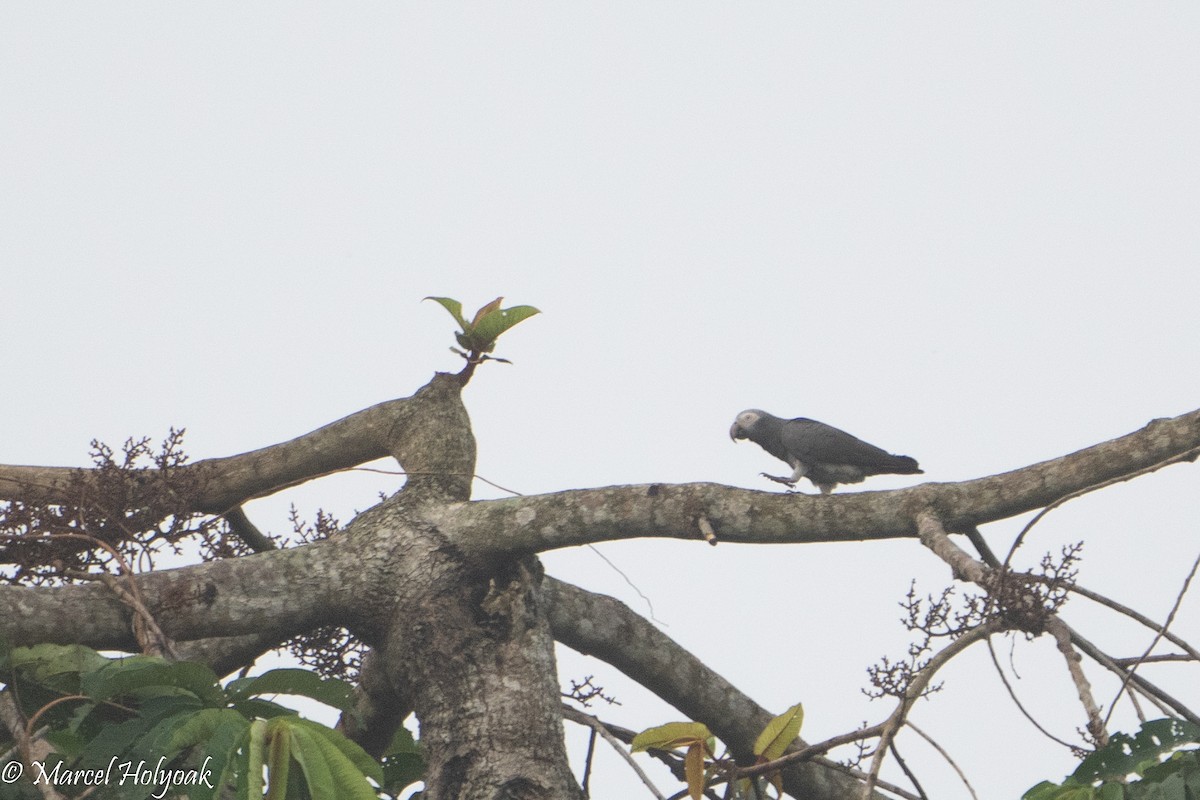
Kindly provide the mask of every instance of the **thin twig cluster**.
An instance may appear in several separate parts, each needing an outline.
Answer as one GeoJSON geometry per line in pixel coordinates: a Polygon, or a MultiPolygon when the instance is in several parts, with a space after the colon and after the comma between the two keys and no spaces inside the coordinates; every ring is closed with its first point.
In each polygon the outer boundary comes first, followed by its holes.
{"type": "Polygon", "coordinates": [[[187,459],[182,447],[184,430],[172,428],[156,451],[148,437],[127,439],[119,451],[93,439],[90,451],[93,468],[72,471],[64,495],[73,498],[73,502],[45,502],[39,499],[39,487],[30,486],[27,495],[0,503],[0,560],[7,565],[0,573],[0,579],[11,584],[38,586],[93,579],[97,573],[118,571],[111,550],[117,552],[138,571],[152,570],[156,556],[166,550],[177,554],[184,539],[198,535],[212,552],[222,547],[223,528],[210,517],[193,511],[204,478],[202,471],[182,469],[187,459]]]}
{"type": "Polygon", "coordinates": [[[562,693],[563,697],[577,703],[584,708],[590,708],[594,700],[601,700],[610,705],[622,705],[614,696],[607,694],[603,687],[593,683],[594,676],[588,674],[580,682],[570,678],[570,687],[568,691],[562,693]]]}

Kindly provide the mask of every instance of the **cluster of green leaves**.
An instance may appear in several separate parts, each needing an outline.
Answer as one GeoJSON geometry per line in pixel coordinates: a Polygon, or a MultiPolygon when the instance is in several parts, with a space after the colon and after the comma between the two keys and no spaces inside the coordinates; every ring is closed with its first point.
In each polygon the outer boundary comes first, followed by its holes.
{"type": "Polygon", "coordinates": [[[1114,734],[1107,745],[1088,755],[1063,783],[1042,782],[1028,790],[1022,800],[1200,800],[1200,749],[1180,749],[1188,745],[1200,744],[1200,726],[1178,719],[1160,719],[1145,723],[1136,735],[1114,734]]]}
{"type": "Polygon", "coordinates": [[[528,305],[516,306],[505,309],[499,308],[503,298],[499,297],[479,309],[469,323],[464,316],[461,303],[453,298],[443,297],[425,297],[442,305],[453,317],[462,329],[456,333],[456,341],[464,349],[450,348],[469,361],[478,361],[486,359],[509,362],[487,355],[493,351],[499,336],[520,322],[540,312],[537,308],[528,305]]]}
{"type": "MultiPolygon", "coordinates": [[[[674,722],[648,729],[634,737],[631,748],[634,753],[651,749],[668,751],[684,749],[684,771],[690,797],[694,800],[700,800],[707,785],[720,774],[728,774],[732,765],[728,760],[715,758],[716,739],[702,722],[674,722]]],[[[758,764],[765,764],[780,758],[797,738],[803,721],[803,709],[801,704],[797,704],[770,721],[757,738],[753,750],[758,764]]],[[[779,797],[782,797],[782,779],[777,770],[766,778],[740,779],[734,782],[726,796],[730,798],[766,797],[764,780],[774,786],[779,797]]]]}
{"type": "MultiPolygon", "coordinates": [[[[48,727],[45,738],[57,752],[40,768],[61,775],[91,770],[107,771],[103,796],[121,800],[145,797],[157,790],[121,777],[130,769],[175,770],[192,775],[194,782],[180,788],[192,800],[213,800],[227,787],[236,788],[236,797],[267,797],[271,800],[357,798],[373,800],[383,793],[393,795],[420,778],[424,767],[411,734],[402,729],[382,765],[338,731],[300,717],[296,711],[266,698],[277,694],[303,696],[344,712],[355,713],[351,685],[299,669],[279,669],[221,684],[207,665],[191,662],[168,662],[148,655],[111,659],[83,646],[43,645],[0,650],[0,677],[36,728],[48,727]]],[[[0,798],[40,797],[29,783],[41,773],[31,768],[20,783],[0,787],[0,798]]]]}

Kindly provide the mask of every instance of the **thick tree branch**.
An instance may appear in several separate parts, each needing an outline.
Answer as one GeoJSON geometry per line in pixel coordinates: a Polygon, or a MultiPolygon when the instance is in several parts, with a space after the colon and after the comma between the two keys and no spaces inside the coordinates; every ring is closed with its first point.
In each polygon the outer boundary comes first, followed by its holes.
{"type": "MultiPolygon", "coordinates": [[[[436,443],[444,447],[423,447],[429,433],[443,428],[430,422],[430,411],[457,411],[444,401],[448,394],[457,394],[461,387],[455,375],[440,374],[410,397],[383,402],[291,440],[238,455],[199,461],[176,469],[197,473],[202,487],[192,510],[217,514],[228,512],[249,499],[266,496],[285,488],[390,455],[404,463],[407,471],[426,474],[425,483],[454,483],[460,500],[468,496],[457,486],[465,481],[469,487],[470,477],[446,478],[447,464],[462,464],[464,441],[470,449],[470,462],[474,462],[474,441],[464,411],[454,437],[440,437],[436,443]]],[[[67,490],[79,468],[0,465],[0,499],[64,503],[80,501],[67,490]]]]}
{"type": "Polygon", "coordinates": [[[1180,460],[1193,460],[1200,451],[1200,414],[1200,409],[1171,419],[1156,420],[1134,433],[1062,457],[997,475],[955,483],[933,483],[902,490],[849,493],[829,496],[769,493],[706,483],[633,485],[576,490],[447,506],[439,515],[439,522],[461,532],[463,543],[484,558],[507,552],[534,552],[603,541],[640,537],[699,539],[699,518],[708,518],[720,542],[765,543],[851,541],[915,536],[917,512],[931,509],[950,531],[963,530],[1046,506],[1061,498],[1097,485],[1180,460]]]}
{"type": "MultiPolygon", "coordinates": [[[[739,760],[752,764],[754,741],[773,716],[665,634],[619,601],[546,577],[541,590],[549,601],[548,615],[555,638],[569,647],[609,663],[694,720],[703,722],[728,746],[739,760]]],[[[801,763],[784,771],[784,785],[789,794],[814,800],[839,800],[857,793],[859,782],[836,770],[813,763],[801,763]]],[[[805,745],[797,741],[797,749],[805,745]]]]}
{"type": "MultiPolygon", "coordinates": [[[[383,402],[291,440],[238,455],[198,461],[180,468],[198,473],[204,478],[204,487],[194,510],[221,514],[249,499],[268,495],[283,488],[389,455],[388,443],[394,422],[406,402],[406,398],[383,402]]],[[[0,465],[0,499],[38,499],[44,502],[74,503],[79,499],[66,494],[69,481],[78,468],[0,465]]]]}
{"type": "MultiPolygon", "coordinates": [[[[353,614],[348,604],[354,601],[344,588],[363,578],[362,563],[333,542],[320,542],[305,547],[137,575],[135,579],[143,601],[169,638],[179,641],[270,632],[281,639],[315,626],[338,623],[353,614]]],[[[3,632],[11,644],[80,643],[99,649],[137,649],[129,608],[101,584],[89,584],[47,588],[0,586],[0,619],[4,619],[3,632]]]]}
{"type": "Polygon", "coordinates": [[[176,643],[176,649],[180,660],[198,661],[207,665],[219,676],[226,676],[253,663],[264,654],[279,647],[283,641],[280,637],[263,633],[218,638],[200,639],[191,641],[176,643]]]}
{"type": "Polygon", "coordinates": [[[359,680],[356,690],[356,715],[343,714],[338,724],[339,729],[376,758],[382,757],[398,728],[412,711],[412,702],[398,693],[395,686],[388,681],[383,658],[379,650],[372,650],[365,655],[362,661],[359,680]]]}
{"type": "Polygon", "coordinates": [[[241,505],[223,514],[231,532],[240,539],[255,552],[266,552],[277,548],[276,544],[258,529],[245,513],[241,505]]]}

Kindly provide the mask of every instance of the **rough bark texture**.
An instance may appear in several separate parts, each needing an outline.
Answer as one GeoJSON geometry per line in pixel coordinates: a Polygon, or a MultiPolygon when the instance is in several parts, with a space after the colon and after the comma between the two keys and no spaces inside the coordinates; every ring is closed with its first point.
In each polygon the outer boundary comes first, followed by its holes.
{"type": "Polygon", "coordinates": [[[411,404],[397,428],[395,455],[410,477],[404,491],[381,506],[374,522],[378,531],[402,530],[401,548],[390,553],[387,594],[396,608],[381,639],[385,668],[395,694],[410,698],[421,725],[421,742],[426,763],[425,790],[430,798],[528,799],[577,797],[581,794],[567,764],[560,714],[553,642],[539,592],[542,573],[537,558],[499,558],[486,563],[466,559],[456,540],[425,520],[420,510],[436,503],[468,499],[474,470],[475,445],[457,382],[441,376],[414,397],[429,401],[411,404]]]}

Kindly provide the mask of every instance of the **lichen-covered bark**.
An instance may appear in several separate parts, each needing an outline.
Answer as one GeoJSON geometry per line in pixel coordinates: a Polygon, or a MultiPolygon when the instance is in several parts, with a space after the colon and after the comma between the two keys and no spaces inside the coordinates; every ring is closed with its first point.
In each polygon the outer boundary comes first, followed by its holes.
{"type": "Polygon", "coordinates": [[[427,761],[426,790],[430,798],[572,798],[580,792],[566,764],[553,644],[539,588],[542,577],[539,563],[532,557],[495,564],[483,573],[467,566],[435,529],[426,529],[408,550],[394,577],[403,612],[396,615],[385,642],[388,671],[395,685],[403,687],[420,721],[423,752],[427,761]]]}
{"type": "MultiPolygon", "coordinates": [[[[143,574],[136,577],[141,596],[167,636],[179,641],[257,634],[275,634],[279,640],[311,627],[332,624],[354,612],[357,602],[346,590],[362,574],[351,554],[334,542],[322,542],[307,547],[143,574]]],[[[0,586],[0,629],[14,646],[39,642],[80,643],[97,648],[137,649],[130,628],[130,611],[102,583],[46,588],[0,586]]]]}
{"type": "Polygon", "coordinates": [[[413,405],[398,427],[396,456],[409,476],[405,491],[383,505],[372,521],[377,531],[404,530],[403,550],[389,557],[387,593],[396,608],[383,635],[384,668],[396,692],[411,702],[420,723],[423,754],[426,762],[425,793],[431,800],[573,798],[581,794],[566,760],[552,638],[539,591],[542,574],[537,558],[502,557],[486,561],[466,558],[459,537],[430,523],[422,512],[440,503],[468,499],[474,468],[475,445],[456,381],[436,380],[415,396],[428,402],[413,405]]]}
{"type": "Polygon", "coordinates": [[[708,519],[719,541],[763,544],[865,540],[916,536],[916,515],[931,510],[952,533],[1040,508],[1068,495],[1177,460],[1194,460],[1200,452],[1200,409],[1174,418],[1155,420],[1139,431],[1064,456],[997,475],[954,483],[929,483],[901,490],[852,492],[827,496],[753,491],[715,484],[648,484],[585,489],[449,506],[440,513],[443,524],[461,531],[463,540],[484,556],[496,552],[536,552],[600,541],[644,537],[664,537],[701,540],[700,517],[708,519]]]}

